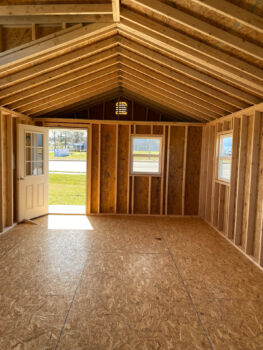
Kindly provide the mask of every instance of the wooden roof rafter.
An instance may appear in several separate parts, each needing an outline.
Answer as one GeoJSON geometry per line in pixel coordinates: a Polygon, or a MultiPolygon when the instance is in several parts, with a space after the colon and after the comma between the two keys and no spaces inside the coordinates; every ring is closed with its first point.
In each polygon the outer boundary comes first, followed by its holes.
{"type": "MultiPolygon", "coordinates": [[[[54,99],[56,94],[64,95],[64,93],[68,87],[73,88],[79,86],[81,82],[86,83],[90,83],[92,75],[100,74],[101,71],[110,72],[111,67],[120,61],[123,62],[124,58],[120,57],[120,59],[110,59],[106,62],[101,62],[86,69],[83,69],[74,73],[71,73],[67,80],[64,76],[56,81],[53,85],[50,81],[46,84],[49,88],[43,86],[38,88],[39,94],[30,95],[30,90],[27,91],[29,96],[27,97],[26,92],[23,93],[23,99],[19,94],[14,98],[13,102],[9,107],[13,109],[19,108],[21,111],[26,112],[26,106],[33,106],[38,101],[42,100],[50,96],[54,99]],[[105,71],[106,67],[109,69],[105,71]]],[[[132,74],[138,78],[143,76],[145,81],[149,84],[149,81],[154,82],[153,91],[158,87],[157,91],[161,89],[165,92],[175,94],[175,96],[179,96],[184,102],[185,98],[187,104],[190,100],[195,105],[199,106],[201,112],[203,108],[211,117],[218,117],[223,113],[222,109],[216,109],[210,105],[202,102],[202,100],[195,98],[184,90],[183,91],[175,89],[174,85],[176,82],[171,81],[171,78],[163,77],[158,83],[157,77],[160,77],[152,71],[148,78],[144,73],[144,69],[137,66],[138,73],[134,70],[131,64],[127,66],[127,62],[126,65],[119,64],[120,71],[130,73],[132,69],[132,74]],[[170,79],[170,86],[166,80],[170,79]],[[154,75],[154,78],[150,77],[154,75]]],[[[12,97],[1,100],[3,104],[6,104],[12,102],[12,97]]],[[[224,114],[228,114],[226,110],[224,114]]],[[[192,91],[190,88],[188,92],[192,91]]]]}
{"type": "Polygon", "coordinates": [[[120,0],[112,0],[112,6],[113,18],[114,22],[120,22],[120,0]]]}
{"type": "MultiPolygon", "coordinates": [[[[108,88],[100,92],[106,94],[113,89],[129,90],[138,95],[142,94],[151,100],[159,101],[161,105],[178,111],[186,118],[204,121],[209,121],[261,102],[263,95],[263,72],[257,62],[262,59],[259,54],[260,47],[254,43],[245,41],[240,45],[240,38],[233,32],[223,38],[221,33],[226,31],[214,24],[208,23],[197,17],[158,0],[123,0],[121,10],[119,0],[112,0],[112,4],[108,4],[115,23],[96,23],[83,26],[79,25],[0,54],[0,104],[33,116],[46,114],[90,98],[95,98],[94,93],[104,88],[100,85],[104,78],[108,88]],[[243,59],[195,37],[177,30],[176,22],[203,35],[205,27],[209,29],[207,36],[258,60],[254,65],[243,59]],[[190,17],[196,26],[190,25],[190,17]]],[[[203,5],[200,0],[188,0],[219,13],[227,2],[223,1],[222,6],[212,6],[215,0],[205,0],[203,5]]],[[[260,21],[252,28],[260,33],[260,21]]],[[[247,11],[243,10],[235,15],[240,18],[247,11]]],[[[236,18],[232,11],[231,18],[236,18]]],[[[250,28],[249,23],[244,24],[250,28]]]]}
{"type": "MultiPolygon", "coordinates": [[[[145,94],[151,91],[152,98],[162,100],[166,95],[166,101],[162,104],[168,105],[172,108],[176,108],[182,112],[187,112],[192,118],[208,120],[212,120],[214,118],[209,117],[210,113],[208,112],[204,113],[196,108],[188,107],[186,100],[181,100],[172,94],[167,92],[162,91],[159,89],[154,89],[154,85],[153,85],[148,81],[143,83],[145,85],[140,84],[140,81],[136,78],[131,77],[126,74],[126,76],[122,73],[118,73],[120,83],[121,82],[122,86],[126,85],[127,86],[132,85],[132,89],[133,88],[137,87],[137,91],[142,89],[144,86],[145,94]]],[[[63,100],[65,95],[65,99],[71,98],[73,91],[77,94],[82,94],[86,89],[85,85],[93,86],[94,82],[88,82],[87,84],[83,84],[83,87],[75,87],[67,91],[63,91],[63,96],[52,96],[38,102],[38,107],[32,108],[35,104],[28,107],[31,109],[18,109],[26,113],[32,115],[39,112],[44,113],[46,108],[50,108],[50,105],[56,104],[59,100],[63,100]]],[[[106,84],[108,80],[112,75],[114,78],[114,74],[109,74],[104,80],[106,84]]],[[[101,82],[101,79],[96,80],[101,82]]]]}
{"type": "MultiPolygon", "coordinates": [[[[80,112],[88,106],[91,107],[99,103],[102,103],[108,101],[109,99],[113,99],[119,97],[122,91],[122,87],[118,86],[117,88],[110,89],[107,91],[88,98],[76,103],[73,103],[67,106],[60,108],[55,112],[57,116],[64,115],[70,113],[75,113],[80,112]]],[[[46,114],[47,116],[53,113],[52,111],[46,114]]],[[[42,116],[39,117],[42,118],[42,116]]]]}
{"type": "MultiPolygon", "coordinates": [[[[177,121],[197,122],[196,118],[192,118],[185,114],[170,108],[169,109],[169,104],[166,106],[164,106],[158,102],[158,99],[154,101],[150,98],[144,97],[140,95],[134,87],[129,88],[122,85],[119,88],[107,91],[99,95],[95,96],[92,94],[86,97],[88,98],[80,104],[76,102],[69,106],[63,106],[53,112],[49,112],[44,114],[39,117],[49,117],[50,115],[54,115],[57,117],[69,114],[76,111],[76,113],[80,112],[86,107],[91,107],[98,103],[106,102],[110,99],[119,98],[135,99],[137,102],[141,103],[161,112],[166,115],[170,115],[172,117],[177,121]]],[[[38,116],[33,118],[39,118],[38,116]]]]}
{"type": "MultiPolygon", "coordinates": [[[[130,48],[133,44],[130,45],[130,42],[126,39],[122,39],[122,41],[120,41],[121,45],[121,51],[118,50],[116,53],[117,56],[117,52],[121,54],[122,50],[125,55],[126,49],[123,49],[122,45],[130,48]]],[[[145,53],[148,52],[149,57],[151,56],[152,58],[152,51],[142,48],[144,57],[145,57],[145,53]]],[[[17,92],[20,88],[17,80],[15,79],[14,78],[14,82],[16,82],[16,88],[13,90],[17,92]]],[[[129,58],[134,56],[133,55],[131,52],[130,52],[128,52],[126,56],[129,58]]],[[[4,98],[3,103],[5,104],[6,102],[10,102],[13,101],[9,99],[5,100],[4,98]]],[[[32,80],[29,84],[28,82],[28,86],[31,87],[34,85],[32,80]]],[[[159,57],[162,62],[163,59],[161,55],[156,56],[154,57],[159,57]]],[[[116,44],[116,41],[107,41],[110,43],[116,44]]],[[[51,78],[51,77],[50,72],[47,78],[48,78],[49,81],[51,78]]],[[[70,70],[73,70],[73,66],[69,66],[70,70]]],[[[215,95],[220,94],[215,91],[214,93],[215,95]]],[[[221,99],[226,100],[224,95],[221,99]]],[[[6,89],[8,90],[3,90],[9,92],[10,92],[10,89],[6,89]]],[[[138,46],[139,47],[140,47],[137,43],[136,45],[138,51],[138,46]]],[[[178,70],[182,69],[181,68],[181,66],[179,66],[178,70]]],[[[51,65],[49,64],[48,63],[49,70],[51,65]]],[[[8,80],[10,84],[10,76],[8,80]]],[[[148,61],[148,63],[149,65],[151,61],[148,61]]],[[[25,85],[24,81],[22,84],[23,85],[25,85]]],[[[96,45],[97,44],[92,45],[95,47],[96,45]]],[[[105,43],[104,48],[106,44],[106,40],[105,43]]],[[[170,61],[169,59],[168,63],[168,65],[170,61]]],[[[56,74],[57,72],[59,70],[56,70],[56,74]]],[[[0,95],[1,97],[1,93],[0,91],[0,95]]],[[[25,97],[23,94],[23,98],[25,97]]],[[[139,52],[140,55],[140,51],[137,52],[139,52]]],[[[5,94],[5,92],[2,93],[5,94]]],[[[158,63],[160,62],[159,60],[158,63]]]]}
{"type": "Polygon", "coordinates": [[[127,89],[136,93],[142,95],[149,99],[156,101],[163,105],[175,110],[183,115],[185,115],[192,120],[195,120],[200,122],[204,122],[213,120],[213,118],[210,118],[206,115],[198,111],[197,111],[190,107],[188,107],[181,103],[179,103],[173,99],[162,94],[158,92],[152,90],[151,86],[147,87],[144,85],[139,84],[135,81],[126,77],[122,81],[122,86],[127,89]]]}
{"type": "Polygon", "coordinates": [[[184,12],[171,6],[165,4],[157,0],[122,0],[123,4],[133,7],[135,5],[139,6],[142,10],[146,9],[150,10],[153,14],[158,14],[164,17],[169,24],[175,23],[177,22],[199,33],[212,38],[220,42],[236,49],[242,51],[247,54],[252,56],[257,59],[262,60],[262,56],[260,48],[256,45],[252,43],[245,41],[231,33],[227,32],[220,28],[203,21],[184,12]]]}
{"type": "Polygon", "coordinates": [[[230,82],[235,81],[240,84],[241,83],[253,91],[263,92],[262,84],[263,78],[263,71],[255,66],[252,65],[221,51],[213,48],[206,44],[202,43],[183,34],[177,32],[142,16],[131,12],[130,10],[124,10],[120,13],[123,19],[121,23],[121,27],[124,31],[128,31],[132,35],[137,36],[143,40],[148,39],[156,47],[160,47],[172,53],[179,58],[185,60],[199,68],[200,68],[220,78],[228,79],[230,82]]]}
{"type": "MultiPolygon", "coordinates": [[[[92,56],[93,56],[99,53],[102,53],[108,50],[113,49],[113,54],[117,53],[116,52],[116,47],[118,46],[118,42],[116,42],[116,38],[110,38],[106,39],[87,46],[78,50],[71,51],[71,52],[59,55],[51,60],[46,60],[42,62],[37,65],[15,72],[7,76],[2,77],[0,76],[0,98],[4,96],[9,93],[9,88],[16,84],[16,90],[19,89],[18,85],[19,83],[31,78],[43,75],[43,74],[48,72],[55,71],[55,77],[57,74],[60,68],[76,63],[76,69],[81,66],[81,61],[84,60],[88,65],[92,60],[92,56]]],[[[51,79],[51,73],[47,78],[48,80],[51,79]]]]}
{"type": "Polygon", "coordinates": [[[164,98],[172,98],[176,102],[180,104],[184,104],[186,107],[189,106],[189,102],[191,102],[191,108],[192,108],[202,113],[207,116],[207,120],[214,118],[219,118],[221,113],[216,113],[213,109],[208,107],[207,105],[202,103],[199,99],[196,99],[192,96],[184,92],[181,92],[177,90],[165,83],[160,81],[155,77],[147,75],[141,72],[137,72],[130,67],[125,66],[121,69],[122,73],[122,77],[127,79],[135,84],[139,84],[143,86],[150,87],[155,91],[154,87],[158,85],[158,92],[163,94],[164,98]]]}
{"type": "Polygon", "coordinates": [[[169,108],[169,106],[165,106],[157,100],[154,100],[148,96],[144,96],[140,93],[137,93],[135,89],[132,89],[128,87],[123,86],[122,91],[123,96],[129,99],[133,99],[145,105],[153,108],[154,109],[158,110],[162,113],[173,117],[177,120],[197,121],[196,119],[188,118],[190,117],[184,114],[186,113],[179,113],[179,112],[169,108]]]}
{"type": "MultiPolygon", "coordinates": [[[[201,92],[193,86],[189,86],[182,81],[183,76],[170,74],[170,70],[165,67],[161,67],[159,70],[159,66],[153,62],[149,61],[149,65],[144,65],[140,60],[130,59],[127,57],[121,56],[121,64],[129,69],[131,69],[134,75],[140,74],[147,75],[154,78],[162,83],[164,82],[179,91],[185,92],[187,97],[189,95],[199,99],[202,106],[201,100],[206,108],[212,111],[217,112],[221,115],[224,114],[228,114],[228,112],[237,110],[236,108],[220,101],[215,98],[211,97],[206,93],[201,92]],[[177,80],[173,79],[177,76],[177,80]]],[[[191,101],[191,98],[188,99],[191,101]]]]}
{"type": "MultiPolygon", "coordinates": [[[[248,99],[248,94],[243,93],[238,90],[236,90],[233,88],[221,83],[222,89],[222,91],[227,92],[229,89],[229,92],[236,91],[239,93],[236,97],[241,98],[239,97],[248,99]]],[[[203,74],[204,80],[206,84],[208,80],[209,81],[213,81],[213,85],[216,85],[218,89],[218,82],[214,80],[204,75],[203,74]]],[[[116,37],[116,40],[112,40],[113,44],[113,45],[117,45],[119,42],[121,46],[124,39],[116,37]]],[[[9,78],[0,80],[3,86],[5,81],[6,80],[10,85],[12,81],[12,76],[8,76],[8,77],[9,78]]],[[[194,71],[188,68],[188,69],[179,64],[180,65],[177,64],[181,72],[183,67],[186,72],[192,71],[190,72],[194,72],[194,71]]],[[[14,84],[19,82],[18,77],[19,79],[19,72],[15,74],[15,79],[14,77],[13,82],[14,84]]],[[[249,96],[249,102],[258,102],[258,100],[252,98],[252,96],[251,95],[251,100],[249,96]]],[[[48,69],[52,69],[50,68],[50,64],[49,62],[45,64],[42,65],[44,66],[46,65],[48,69]]],[[[128,45],[130,49],[131,45],[133,47],[137,44],[133,43],[128,45]]],[[[26,71],[23,71],[21,78],[24,79],[25,74],[23,73],[26,71]]],[[[153,55],[151,51],[148,55],[149,57],[153,55]]],[[[202,74],[197,74],[199,78],[203,75],[202,74]]],[[[57,57],[54,62],[59,60],[57,57]]],[[[87,47],[86,52],[90,49],[87,47]]],[[[147,49],[143,48],[143,52],[147,49]]],[[[34,67],[30,70],[34,71],[34,67]]],[[[43,69],[42,68],[41,73],[42,74],[43,73],[43,69]]],[[[77,54],[77,59],[79,59],[79,57],[77,54]]],[[[57,67],[57,64],[54,65],[57,67]]],[[[172,62],[172,60],[169,61],[172,62]]],[[[193,76],[196,77],[196,75],[193,76]]],[[[50,80],[50,75],[49,78],[50,80]]],[[[224,99],[225,101],[225,96],[224,99]]]]}
{"type": "MultiPolygon", "coordinates": [[[[59,113],[57,110],[56,114],[59,115],[64,115],[70,113],[76,113],[80,112],[86,108],[88,105],[88,107],[92,107],[98,104],[99,103],[103,103],[111,99],[113,99],[117,98],[121,95],[122,91],[122,87],[118,86],[117,88],[111,89],[110,89],[106,92],[101,93],[91,97],[83,100],[74,104],[74,103],[67,106],[59,109],[59,113]]],[[[46,115],[48,115],[54,112],[50,112],[46,115]]]]}
{"type": "Polygon", "coordinates": [[[18,24],[30,24],[35,23],[39,24],[62,23],[70,23],[113,22],[113,9],[110,3],[98,3],[96,4],[48,4],[26,5],[2,5],[0,8],[0,23],[5,25],[18,24]]]}
{"type": "Polygon", "coordinates": [[[38,111],[48,108],[55,103],[63,99],[67,101],[67,99],[72,97],[72,94],[82,93],[82,92],[99,84],[103,84],[103,82],[108,83],[108,81],[113,81],[113,80],[117,81],[118,77],[118,70],[116,66],[112,66],[103,70],[99,72],[98,71],[90,75],[89,79],[84,80],[83,78],[78,84],[72,86],[70,82],[67,84],[62,93],[58,92],[54,92],[54,93],[40,99],[39,99],[32,103],[28,103],[18,108],[18,110],[22,111],[26,114],[31,115],[38,111]]]}
{"type": "MultiPolygon", "coordinates": [[[[110,79],[114,79],[114,71],[116,72],[116,69],[114,70],[114,66],[106,71],[101,71],[101,75],[98,76],[98,72],[95,74],[93,74],[93,79],[82,80],[82,84],[80,84],[81,80],[77,80],[77,85],[68,84],[67,89],[66,87],[60,92],[50,91],[50,97],[46,97],[38,98],[35,102],[31,102],[24,105],[24,101],[21,102],[23,106],[20,106],[18,110],[22,111],[30,115],[42,111],[44,114],[45,108],[50,108],[50,106],[59,103],[60,100],[66,100],[68,103],[68,98],[71,98],[73,93],[82,95],[87,88],[87,84],[91,88],[98,83],[106,82],[110,79]],[[111,74],[110,72],[112,68],[113,72],[111,74]]],[[[198,119],[200,115],[205,119],[210,120],[209,115],[210,113],[206,111],[207,115],[201,113],[196,107],[196,110],[187,107],[187,102],[185,100],[185,108],[194,118],[194,116],[198,119]]],[[[177,99],[173,94],[166,92],[168,93],[166,104],[170,102],[170,106],[174,108],[183,105],[180,99],[177,99]],[[173,98],[172,100],[171,95],[173,98]]],[[[157,97],[162,97],[159,87],[157,90],[152,84],[151,89],[153,94],[157,97]]],[[[129,83],[128,79],[123,79],[123,73],[118,73],[122,78],[123,83],[129,83]]],[[[134,81],[132,85],[138,85],[138,81],[134,81]]],[[[151,85],[147,79],[147,86],[151,85]]],[[[162,92],[164,95],[165,91],[162,92]]]]}
{"type": "MultiPolygon", "coordinates": [[[[185,75],[220,91],[225,94],[226,93],[230,95],[233,99],[223,96],[222,99],[226,101],[232,101],[232,103],[237,103],[237,107],[238,106],[242,105],[242,102],[234,101],[236,98],[247,102],[245,103],[256,103],[260,100],[258,98],[250,94],[244,92],[227,84],[209,76],[199,71],[187,66],[172,59],[166,56],[146,47],[141,44],[132,41],[126,38],[120,38],[120,46],[132,52],[139,54],[140,56],[149,58],[154,61],[164,66],[170,67],[179,72],[185,75]]],[[[217,95],[220,96],[220,94],[217,95]]]]}
{"type": "Polygon", "coordinates": [[[106,4],[100,3],[102,4],[49,4],[27,5],[5,5],[1,6],[1,15],[10,17],[11,16],[22,16],[51,15],[61,15],[59,16],[68,15],[77,15],[82,14],[80,15],[99,14],[112,14],[112,9],[110,4],[106,4]]]}
{"type": "Polygon", "coordinates": [[[263,19],[259,16],[252,13],[237,6],[236,5],[224,0],[191,0],[195,3],[199,5],[207,8],[229,18],[234,19],[239,23],[241,23],[252,29],[256,30],[263,33],[263,19]]]}
{"type": "Polygon", "coordinates": [[[56,27],[60,24],[65,23],[75,24],[84,23],[113,23],[112,13],[110,14],[100,14],[78,15],[52,15],[30,16],[14,16],[10,17],[6,16],[0,16],[0,22],[3,27],[12,28],[27,28],[34,24],[38,25],[40,27],[56,27]]]}
{"type": "Polygon", "coordinates": [[[107,92],[113,89],[117,89],[120,85],[117,77],[115,77],[111,79],[106,83],[105,82],[101,82],[96,86],[91,87],[84,90],[80,93],[72,94],[67,98],[67,102],[65,104],[65,100],[61,99],[60,101],[56,101],[53,105],[47,106],[46,110],[41,110],[41,112],[36,112],[31,116],[34,117],[40,116],[49,112],[52,111],[52,112],[65,106],[73,103],[81,101],[87,98],[93,97],[99,94],[107,92]]]}
{"type": "Polygon", "coordinates": [[[66,82],[62,85],[58,86],[39,94],[32,99],[25,99],[13,104],[12,105],[12,109],[18,109],[22,112],[26,114],[30,114],[29,111],[33,109],[51,102],[62,96],[66,98],[69,93],[69,96],[72,92],[79,91],[79,89],[84,88],[84,90],[87,86],[91,86],[97,82],[98,80],[107,82],[107,80],[118,73],[117,61],[112,60],[107,67],[101,66],[99,70],[96,64],[96,69],[93,71],[89,71],[87,75],[77,78],[68,82],[66,82]]]}
{"type": "Polygon", "coordinates": [[[43,61],[71,52],[75,49],[81,48],[89,44],[117,34],[117,29],[115,24],[99,23],[95,23],[84,26],[77,26],[73,29],[69,28],[60,32],[51,35],[46,38],[39,39],[23,46],[0,53],[0,76],[4,76],[12,73],[12,71],[16,71],[24,69],[29,66],[35,65],[43,61]]]}
{"type": "Polygon", "coordinates": [[[134,100],[160,112],[165,115],[169,115],[175,120],[189,119],[186,115],[182,114],[170,109],[166,106],[161,105],[157,102],[142,96],[141,94],[137,94],[122,86],[120,86],[117,88],[91,97],[81,102],[78,102],[69,106],[62,107],[54,112],[50,112],[35,120],[41,120],[41,118],[45,118],[56,114],[56,117],[67,116],[73,113],[76,113],[81,116],[81,112],[87,108],[90,108],[97,104],[106,102],[110,100],[122,98],[127,99],[134,100]]]}
{"type": "MultiPolygon", "coordinates": [[[[173,76],[173,72],[166,68],[162,67],[161,72],[159,69],[159,65],[149,60],[142,58],[136,54],[136,61],[134,60],[134,56],[131,52],[127,52],[126,58],[118,49],[118,54],[122,54],[111,58],[105,57],[106,60],[97,63],[96,59],[97,55],[93,56],[94,64],[74,72],[69,71],[68,75],[63,75],[59,78],[44,82],[43,84],[35,86],[34,88],[28,89],[9,97],[4,98],[2,101],[2,105],[7,105],[11,108],[19,108],[25,104],[34,104],[34,102],[60,91],[61,95],[64,95],[65,85],[68,85],[72,87],[79,84],[80,78],[84,81],[86,75],[88,82],[89,75],[97,71],[102,70],[121,61],[120,70],[123,71],[124,64],[130,58],[129,63],[137,64],[137,68],[142,75],[144,72],[146,67],[151,66],[157,70],[158,74],[156,74],[153,70],[151,74],[159,77],[162,76],[163,85],[167,83],[167,79],[171,79],[171,84],[166,86],[171,92],[178,93],[178,89],[175,88],[176,81],[172,81],[173,76]],[[164,77],[162,70],[163,70],[166,75],[164,77]]],[[[218,101],[219,106],[226,108],[226,112],[221,111],[224,115],[228,113],[228,111],[235,111],[236,109],[221,103],[218,101]]],[[[192,92],[196,90],[188,88],[188,92],[192,92]]],[[[211,100],[216,105],[216,97],[211,100]]],[[[203,94],[202,96],[204,100],[208,96],[203,94]]],[[[182,78],[179,74],[178,81],[182,80],[182,78]]],[[[26,84],[30,87],[30,81],[26,84]]],[[[192,101],[188,94],[189,101],[192,101]]],[[[201,85],[197,83],[197,88],[201,85]]],[[[57,74],[59,72],[55,71],[53,72],[57,74]]],[[[19,85],[15,88],[19,89],[19,85]]],[[[203,105],[201,101],[199,105],[203,105]]],[[[215,95],[218,92],[214,91],[215,95]]],[[[205,107],[208,107],[207,103],[205,107]]],[[[25,82],[22,83],[24,86],[25,82]]],[[[125,51],[123,53],[125,56],[125,51]]],[[[51,73],[47,73],[47,75],[51,73]]],[[[181,95],[179,91],[180,97],[181,95]]]]}
{"type": "Polygon", "coordinates": [[[104,59],[102,60],[97,59],[103,55],[100,54],[94,56],[94,59],[91,65],[84,66],[77,70],[60,76],[50,81],[47,81],[43,84],[39,85],[34,88],[28,89],[16,94],[9,97],[3,99],[2,102],[3,105],[10,105],[14,109],[21,107],[27,104],[31,104],[57,92],[63,92],[66,84],[73,88],[77,84],[79,84],[87,80],[94,75],[98,74],[102,71],[107,73],[113,66],[117,66],[118,62],[117,55],[111,55],[105,56],[103,54],[104,59]]]}

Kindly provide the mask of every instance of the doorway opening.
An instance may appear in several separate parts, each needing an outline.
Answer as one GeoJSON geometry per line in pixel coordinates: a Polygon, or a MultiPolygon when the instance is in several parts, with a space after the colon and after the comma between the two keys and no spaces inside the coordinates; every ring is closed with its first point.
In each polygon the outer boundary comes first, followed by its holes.
{"type": "Polygon", "coordinates": [[[87,130],[71,129],[49,129],[49,214],[86,214],[86,195],[87,173],[87,130]]]}

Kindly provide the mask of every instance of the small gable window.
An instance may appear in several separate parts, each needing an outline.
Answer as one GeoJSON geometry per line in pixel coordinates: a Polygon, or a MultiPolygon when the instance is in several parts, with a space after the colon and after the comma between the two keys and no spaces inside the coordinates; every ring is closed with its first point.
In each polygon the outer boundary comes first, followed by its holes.
{"type": "Polygon", "coordinates": [[[128,111],[128,106],[127,102],[121,101],[117,101],[119,102],[116,102],[115,114],[118,115],[127,115],[128,111]]]}

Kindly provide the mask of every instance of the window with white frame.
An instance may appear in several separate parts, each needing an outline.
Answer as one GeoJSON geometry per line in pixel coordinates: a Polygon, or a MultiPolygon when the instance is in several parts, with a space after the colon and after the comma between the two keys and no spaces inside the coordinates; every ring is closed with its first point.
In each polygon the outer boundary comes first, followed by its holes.
{"type": "Polygon", "coordinates": [[[131,136],[131,174],[148,174],[159,175],[161,174],[162,154],[162,137],[146,136],[131,136]]]}
{"type": "Polygon", "coordinates": [[[232,153],[232,133],[224,133],[218,135],[218,139],[217,158],[217,179],[223,181],[229,182],[230,180],[231,175],[232,153]]]}

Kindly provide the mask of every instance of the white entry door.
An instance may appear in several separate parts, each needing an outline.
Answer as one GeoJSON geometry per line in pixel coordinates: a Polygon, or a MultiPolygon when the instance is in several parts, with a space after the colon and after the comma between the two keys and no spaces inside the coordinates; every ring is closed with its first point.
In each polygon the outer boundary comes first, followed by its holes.
{"type": "Polygon", "coordinates": [[[18,223],[26,219],[31,219],[48,213],[48,129],[46,128],[19,124],[17,131],[17,190],[18,196],[18,223]]]}

